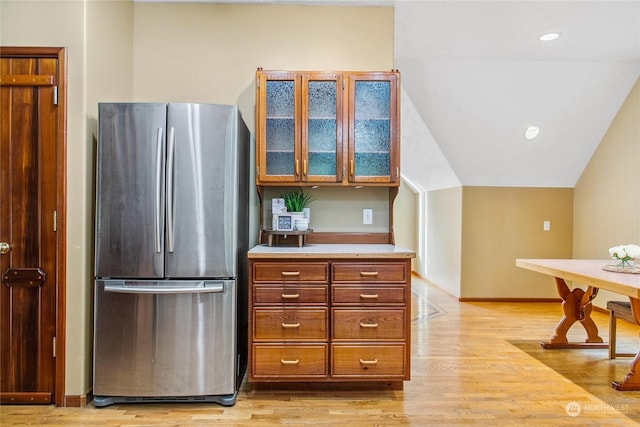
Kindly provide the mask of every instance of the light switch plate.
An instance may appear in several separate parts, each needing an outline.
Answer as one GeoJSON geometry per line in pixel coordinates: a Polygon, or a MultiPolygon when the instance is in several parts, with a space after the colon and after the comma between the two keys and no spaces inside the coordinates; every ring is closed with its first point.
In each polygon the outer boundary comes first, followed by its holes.
{"type": "Polygon", "coordinates": [[[371,225],[373,222],[373,210],[370,208],[364,208],[363,211],[363,224],[367,225],[371,225]]]}
{"type": "Polygon", "coordinates": [[[543,231],[550,231],[550,221],[544,221],[543,224],[543,231]]]}

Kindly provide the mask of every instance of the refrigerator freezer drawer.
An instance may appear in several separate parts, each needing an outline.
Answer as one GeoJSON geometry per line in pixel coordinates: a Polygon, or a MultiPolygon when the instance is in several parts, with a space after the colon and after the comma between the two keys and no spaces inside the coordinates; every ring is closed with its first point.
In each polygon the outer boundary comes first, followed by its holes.
{"type": "Polygon", "coordinates": [[[236,282],[231,280],[177,281],[141,281],[97,280],[95,294],[94,395],[100,396],[160,397],[217,395],[232,394],[236,391],[237,350],[236,345],[236,282]]]}

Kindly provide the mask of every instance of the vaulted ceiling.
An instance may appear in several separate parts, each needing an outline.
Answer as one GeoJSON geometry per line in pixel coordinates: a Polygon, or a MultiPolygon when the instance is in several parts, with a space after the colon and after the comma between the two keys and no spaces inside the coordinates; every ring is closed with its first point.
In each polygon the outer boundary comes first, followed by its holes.
{"type": "MultiPolygon", "coordinates": [[[[403,86],[419,115],[462,185],[479,186],[522,186],[573,187],[640,73],[640,1],[395,1],[395,66],[402,71],[403,86]],[[525,129],[531,125],[540,126],[539,136],[530,142],[524,139],[525,129]],[[538,36],[549,32],[561,33],[559,39],[547,42],[538,41],[538,36]]],[[[433,185],[421,180],[423,186],[428,189],[433,185]]]]}
{"type": "Polygon", "coordinates": [[[505,0],[490,1],[480,0],[457,1],[381,0],[199,0],[230,3],[258,3],[369,6],[392,6],[395,10],[394,67],[401,71],[403,91],[402,130],[403,174],[414,184],[429,190],[459,185],[478,186],[574,187],[581,174],[640,73],[640,0],[612,1],[557,0],[527,1],[505,0]],[[524,139],[525,129],[532,124],[540,128],[539,136],[530,142],[524,139]],[[547,32],[557,32],[561,36],[554,41],[542,42],[537,38],[547,32]]]}

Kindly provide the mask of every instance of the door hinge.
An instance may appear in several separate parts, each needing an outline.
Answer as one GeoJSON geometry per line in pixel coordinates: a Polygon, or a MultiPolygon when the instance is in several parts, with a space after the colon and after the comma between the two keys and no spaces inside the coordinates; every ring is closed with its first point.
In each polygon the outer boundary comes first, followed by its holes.
{"type": "Polygon", "coordinates": [[[58,105],[58,86],[53,86],[53,103],[54,105],[58,105]]]}
{"type": "Polygon", "coordinates": [[[53,214],[53,231],[56,232],[57,232],[57,211],[54,211],[53,214]]]}
{"type": "Polygon", "coordinates": [[[55,359],[56,355],[56,337],[53,337],[53,356],[55,359]]]}

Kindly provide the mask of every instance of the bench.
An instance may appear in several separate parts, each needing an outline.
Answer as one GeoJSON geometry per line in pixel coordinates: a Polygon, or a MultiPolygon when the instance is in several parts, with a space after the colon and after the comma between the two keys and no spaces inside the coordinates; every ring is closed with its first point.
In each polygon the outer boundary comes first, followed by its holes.
{"type": "Polygon", "coordinates": [[[614,359],[617,357],[631,357],[636,356],[636,353],[616,353],[616,323],[618,318],[624,320],[633,324],[637,324],[634,318],[631,309],[630,301],[607,301],[607,308],[610,312],[609,323],[609,358],[614,359]]]}

